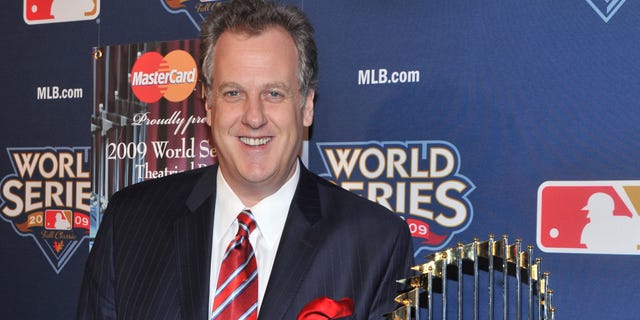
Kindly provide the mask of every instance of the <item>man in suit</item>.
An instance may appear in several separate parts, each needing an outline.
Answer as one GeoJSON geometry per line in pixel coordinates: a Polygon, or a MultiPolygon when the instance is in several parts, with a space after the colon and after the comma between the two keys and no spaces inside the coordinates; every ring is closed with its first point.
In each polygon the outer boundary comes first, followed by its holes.
{"type": "MultiPolygon", "coordinates": [[[[395,307],[394,298],[398,290],[395,280],[406,277],[413,262],[411,239],[406,223],[381,206],[342,189],[308,171],[299,160],[304,128],[312,125],[317,77],[317,56],[312,27],[304,14],[296,8],[255,0],[239,0],[226,3],[209,18],[202,28],[203,64],[207,98],[206,109],[212,140],[217,152],[217,165],[136,184],[114,194],[105,215],[87,264],[78,313],[81,319],[238,319],[225,313],[234,308],[220,302],[218,296],[225,287],[228,253],[240,247],[247,248],[246,265],[255,265],[251,278],[242,278],[243,293],[251,291],[253,302],[244,312],[248,319],[294,319],[314,298],[325,297],[332,300],[348,298],[353,301],[352,319],[378,319],[395,307]],[[239,218],[239,212],[248,212],[249,221],[239,218]]],[[[238,299],[226,298],[225,302],[232,306],[238,299]]]]}

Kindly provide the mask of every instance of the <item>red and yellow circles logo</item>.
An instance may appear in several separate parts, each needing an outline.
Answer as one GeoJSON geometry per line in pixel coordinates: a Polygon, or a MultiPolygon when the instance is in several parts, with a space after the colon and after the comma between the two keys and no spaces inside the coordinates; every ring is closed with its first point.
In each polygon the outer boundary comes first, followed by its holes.
{"type": "Polygon", "coordinates": [[[139,57],[132,68],[130,76],[130,81],[132,89],[136,97],[143,102],[148,103],[154,103],[164,96],[168,101],[177,102],[184,100],[193,92],[198,77],[196,63],[192,56],[187,52],[183,50],[174,50],[163,57],[159,52],[148,52],[139,57]]]}

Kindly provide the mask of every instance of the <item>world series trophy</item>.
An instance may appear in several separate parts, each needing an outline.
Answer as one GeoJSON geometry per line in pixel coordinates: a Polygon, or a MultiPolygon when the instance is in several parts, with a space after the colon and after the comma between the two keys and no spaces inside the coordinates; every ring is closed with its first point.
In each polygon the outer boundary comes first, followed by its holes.
{"type": "Polygon", "coordinates": [[[413,268],[419,275],[397,281],[410,289],[399,294],[395,300],[401,305],[390,313],[385,315],[386,319],[397,320],[436,319],[433,314],[438,315],[437,319],[445,320],[449,317],[459,319],[489,319],[523,319],[523,315],[528,319],[555,319],[555,309],[552,305],[553,290],[549,288],[549,272],[541,272],[541,258],[533,259],[533,248],[530,244],[524,251],[519,238],[512,244],[508,244],[508,236],[504,235],[500,240],[495,240],[491,234],[487,241],[480,242],[476,237],[472,243],[463,244],[429,255],[426,262],[413,268]]]}

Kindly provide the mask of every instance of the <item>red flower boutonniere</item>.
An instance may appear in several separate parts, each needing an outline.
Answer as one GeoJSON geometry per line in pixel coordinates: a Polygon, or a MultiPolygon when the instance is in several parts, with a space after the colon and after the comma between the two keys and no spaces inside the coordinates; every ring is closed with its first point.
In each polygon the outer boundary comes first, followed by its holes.
{"type": "Polygon", "coordinates": [[[333,300],[327,297],[319,297],[306,304],[298,315],[297,320],[323,320],[336,319],[352,315],[354,307],[354,302],[349,298],[344,298],[338,301],[333,300]]]}

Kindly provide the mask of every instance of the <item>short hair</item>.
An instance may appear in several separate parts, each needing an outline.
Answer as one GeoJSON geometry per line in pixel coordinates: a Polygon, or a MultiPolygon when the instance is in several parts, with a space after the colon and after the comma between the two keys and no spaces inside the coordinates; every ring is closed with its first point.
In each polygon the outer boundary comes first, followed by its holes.
{"type": "Polygon", "coordinates": [[[207,99],[209,99],[211,92],[213,65],[216,44],[219,38],[225,31],[258,35],[272,27],[282,27],[290,34],[296,46],[298,54],[298,74],[299,90],[302,96],[306,97],[311,89],[316,90],[318,81],[318,73],[317,50],[313,34],[314,30],[307,16],[298,8],[288,5],[280,5],[268,0],[233,0],[223,4],[211,13],[205,22],[203,23],[200,36],[203,56],[202,61],[202,70],[207,99]]]}

